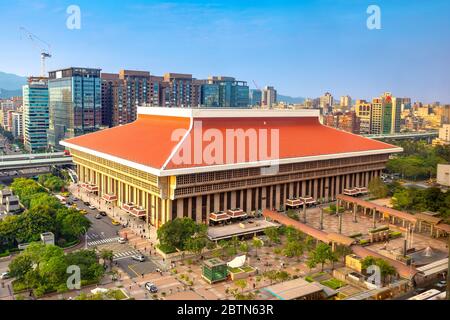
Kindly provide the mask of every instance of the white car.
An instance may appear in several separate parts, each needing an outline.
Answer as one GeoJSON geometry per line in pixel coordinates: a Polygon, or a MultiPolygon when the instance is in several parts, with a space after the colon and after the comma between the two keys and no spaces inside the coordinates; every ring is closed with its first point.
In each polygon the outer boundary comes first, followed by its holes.
{"type": "Polygon", "coordinates": [[[132,259],[136,261],[143,262],[145,261],[145,256],[141,254],[137,254],[137,255],[132,256],[132,259]]]}
{"type": "Polygon", "coordinates": [[[127,241],[127,239],[122,237],[121,236],[118,240],[119,243],[121,244],[125,244],[127,241]]]}
{"type": "Polygon", "coordinates": [[[440,281],[435,285],[439,288],[443,288],[447,286],[447,282],[446,280],[442,280],[440,281]]]}
{"type": "Polygon", "coordinates": [[[0,274],[0,278],[1,280],[5,280],[10,278],[10,276],[8,272],[4,272],[0,274]]]}
{"type": "Polygon", "coordinates": [[[91,205],[89,205],[88,208],[92,210],[95,210],[97,208],[95,206],[91,205]]]}

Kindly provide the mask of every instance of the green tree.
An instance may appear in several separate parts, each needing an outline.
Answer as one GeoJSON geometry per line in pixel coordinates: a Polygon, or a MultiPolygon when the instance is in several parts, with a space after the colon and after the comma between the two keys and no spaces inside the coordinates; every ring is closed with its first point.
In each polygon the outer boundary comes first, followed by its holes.
{"type": "Polygon", "coordinates": [[[263,245],[263,243],[261,239],[255,238],[252,241],[252,245],[255,249],[255,255],[257,258],[258,254],[258,249],[262,247],[263,245]]]}
{"type": "Polygon", "coordinates": [[[376,177],[369,182],[368,187],[369,193],[375,198],[385,198],[388,194],[388,188],[382,180],[378,177],[376,177]]]}
{"type": "Polygon", "coordinates": [[[248,284],[246,280],[244,279],[239,279],[235,281],[234,282],[234,283],[237,287],[241,289],[241,292],[243,292],[245,288],[246,288],[248,284]]]}
{"type": "Polygon", "coordinates": [[[177,218],[166,223],[160,227],[157,231],[157,235],[160,242],[163,245],[177,248],[181,250],[185,250],[185,246],[187,242],[187,240],[193,236],[198,232],[203,232],[206,228],[206,226],[202,224],[198,224],[190,218],[185,217],[183,218],[177,218]]]}
{"type": "Polygon", "coordinates": [[[247,242],[243,241],[240,243],[239,250],[242,252],[246,254],[248,254],[248,253],[250,249],[250,247],[247,242]]]}
{"type": "Polygon", "coordinates": [[[320,242],[315,249],[310,252],[308,259],[308,263],[307,263],[310,268],[314,268],[317,264],[321,264],[321,270],[322,272],[324,268],[324,264],[328,261],[332,262],[335,258],[332,251],[330,246],[322,242],[320,242]]]}
{"type": "Polygon", "coordinates": [[[270,243],[279,243],[280,241],[280,236],[278,228],[274,227],[269,227],[271,228],[266,228],[264,231],[265,235],[267,236],[270,241],[270,243]]]}
{"type": "Polygon", "coordinates": [[[11,276],[20,280],[22,280],[28,272],[32,270],[33,265],[33,261],[32,260],[29,256],[24,255],[20,255],[15,258],[12,261],[9,265],[9,272],[11,276]]]}
{"type": "Polygon", "coordinates": [[[104,267],[106,262],[110,263],[109,264],[109,267],[111,267],[113,260],[114,256],[114,252],[111,250],[104,249],[100,251],[100,257],[101,257],[103,261],[103,265],[104,267]]]}
{"type": "Polygon", "coordinates": [[[299,257],[303,255],[304,251],[304,245],[302,242],[296,241],[291,241],[287,242],[283,250],[283,254],[287,257],[296,257],[298,260],[299,258],[299,257]]]}

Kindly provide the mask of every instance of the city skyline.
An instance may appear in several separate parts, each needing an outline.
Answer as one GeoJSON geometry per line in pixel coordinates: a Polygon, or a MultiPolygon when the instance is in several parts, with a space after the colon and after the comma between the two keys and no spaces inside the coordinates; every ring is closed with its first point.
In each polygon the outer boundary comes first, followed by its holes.
{"type": "Polygon", "coordinates": [[[32,4],[16,0],[14,7],[0,1],[0,11],[12,19],[2,19],[3,40],[12,50],[1,52],[0,71],[26,76],[37,75],[39,71],[39,51],[19,32],[22,25],[51,44],[52,58],[48,60],[47,71],[70,66],[97,67],[106,72],[113,72],[121,68],[150,71],[154,75],[161,75],[167,72],[191,73],[196,78],[206,78],[211,75],[224,75],[247,81],[253,87],[253,80],[261,87],[272,84],[283,95],[307,97],[318,97],[328,90],[336,97],[348,94],[355,99],[369,99],[389,90],[396,95],[411,97],[413,101],[450,103],[449,83],[445,76],[450,71],[444,54],[449,48],[447,33],[449,21],[439,18],[450,6],[446,1],[434,1],[421,10],[420,2],[398,1],[394,4],[386,1],[377,1],[381,11],[381,30],[369,30],[366,26],[368,1],[357,1],[333,3],[329,1],[296,3],[285,0],[282,5],[264,2],[240,4],[236,2],[191,2],[165,3],[150,1],[107,5],[77,1],[81,11],[81,30],[66,29],[67,8],[71,3],[64,1],[39,1],[32,4]],[[417,23],[418,12],[422,23],[417,23]]]}

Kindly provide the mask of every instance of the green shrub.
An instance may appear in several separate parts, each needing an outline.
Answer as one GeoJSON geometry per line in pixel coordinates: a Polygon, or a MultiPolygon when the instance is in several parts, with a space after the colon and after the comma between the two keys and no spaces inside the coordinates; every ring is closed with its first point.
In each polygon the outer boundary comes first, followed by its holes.
{"type": "Polygon", "coordinates": [[[361,239],[359,242],[360,245],[364,245],[369,243],[369,240],[367,239],[361,239]]]}

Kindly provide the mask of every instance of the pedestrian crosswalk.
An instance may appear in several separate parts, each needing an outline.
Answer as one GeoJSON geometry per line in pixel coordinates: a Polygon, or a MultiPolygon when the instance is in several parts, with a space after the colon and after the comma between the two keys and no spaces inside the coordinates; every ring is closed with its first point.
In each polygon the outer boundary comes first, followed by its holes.
{"type": "Polygon", "coordinates": [[[119,252],[114,254],[113,259],[114,260],[118,260],[130,257],[142,253],[138,250],[131,250],[129,251],[119,252]]]}
{"type": "Polygon", "coordinates": [[[99,245],[113,242],[117,242],[119,238],[120,237],[111,237],[113,238],[108,238],[97,240],[92,241],[88,241],[88,246],[95,246],[99,245]]]}

